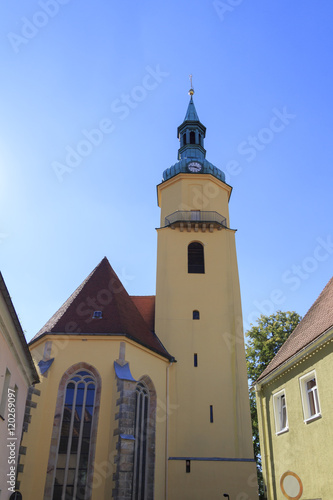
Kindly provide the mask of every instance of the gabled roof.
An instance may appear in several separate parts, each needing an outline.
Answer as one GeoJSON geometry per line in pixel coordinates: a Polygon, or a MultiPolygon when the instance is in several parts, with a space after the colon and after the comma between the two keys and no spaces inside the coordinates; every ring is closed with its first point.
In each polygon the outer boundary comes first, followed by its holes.
{"type": "Polygon", "coordinates": [[[166,350],[154,332],[152,332],[133,301],[123,286],[118,277],[105,257],[68,299],[29,343],[33,343],[42,336],[48,333],[52,334],[116,335],[124,335],[169,359],[173,358],[166,350]],[[93,311],[102,311],[102,319],[93,319],[93,311]]]}
{"type": "Polygon", "coordinates": [[[257,380],[258,383],[264,378],[305,348],[328,330],[333,327],[333,277],[331,279],[307,313],[280,349],[276,355],[257,380]]]}
{"type": "Polygon", "coordinates": [[[17,334],[18,339],[23,351],[26,362],[26,366],[30,372],[31,381],[30,379],[29,383],[39,383],[39,377],[32,359],[26,340],[22,327],[13,304],[6,285],[1,272],[0,273],[0,292],[3,297],[8,311],[17,334]]]}

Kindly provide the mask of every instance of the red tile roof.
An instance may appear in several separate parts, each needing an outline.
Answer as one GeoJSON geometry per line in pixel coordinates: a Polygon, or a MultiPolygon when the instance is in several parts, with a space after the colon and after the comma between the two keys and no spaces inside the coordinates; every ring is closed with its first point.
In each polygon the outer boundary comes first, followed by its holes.
{"type": "Polygon", "coordinates": [[[125,335],[169,359],[173,358],[166,350],[154,332],[150,330],[152,319],[152,312],[153,302],[152,298],[138,297],[133,301],[121,283],[118,277],[105,257],[68,299],[29,343],[33,343],[45,333],[101,335],[125,335]],[[93,319],[93,311],[102,311],[102,319],[93,319]],[[143,311],[143,316],[139,311],[135,304],[135,301],[143,311]]]}
{"type": "Polygon", "coordinates": [[[306,347],[333,326],[333,277],[331,279],[307,313],[280,349],[276,355],[257,380],[258,382],[271,373],[296,354],[306,347]]]}
{"type": "Polygon", "coordinates": [[[133,302],[139,311],[146,322],[150,330],[154,332],[155,312],[155,296],[130,296],[133,302]]]}

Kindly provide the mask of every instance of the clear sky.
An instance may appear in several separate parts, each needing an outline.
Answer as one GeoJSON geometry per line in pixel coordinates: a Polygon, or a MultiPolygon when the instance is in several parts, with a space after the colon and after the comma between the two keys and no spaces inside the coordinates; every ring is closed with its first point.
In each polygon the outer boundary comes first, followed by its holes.
{"type": "Polygon", "coordinates": [[[2,4],[0,19],[0,99],[0,174],[0,268],[29,341],[105,255],[131,295],[155,294],[156,230],[160,223],[155,191],[164,170],[177,161],[177,127],[183,121],[188,104],[189,74],[193,73],[194,99],[200,120],[207,128],[206,142],[207,159],[226,172],[227,182],[233,186],[230,208],[231,227],[237,229],[236,237],[245,329],[262,313],[272,314],[275,310],[294,310],[303,316],[332,275],[333,255],[332,204],[333,5],[331,1],[250,0],[116,1],[110,0],[24,0],[2,4]]]}

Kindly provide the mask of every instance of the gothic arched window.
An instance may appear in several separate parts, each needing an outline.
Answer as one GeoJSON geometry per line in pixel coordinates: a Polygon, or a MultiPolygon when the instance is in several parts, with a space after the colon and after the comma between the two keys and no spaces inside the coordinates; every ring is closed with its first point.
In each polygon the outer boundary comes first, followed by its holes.
{"type": "Polygon", "coordinates": [[[204,249],[202,244],[198,242],[194,242],[188,245],[188,273],[205,273],[204,260],[204,249]]]}
{"type": "Polygon", "coordinates": [[[57,461],[55,475],[52,500],[73,499],[84,499],[86,491],[88,470],[90,441],[95,400],[96,382],[92,374],[85,370],[81,370],[73,375],[67,384],[62,419],[57,461]]]}
{"type": "Polygon", "coordinates": [[[147,496],[147,455],[148,451],[147,447],[148,441],[149,406],[150,401],[148,388],[141,380],[136,387],[136,403],[135,426],[135,440],[134,463],[133,485],[132,500],[146,500],[147,496]]]}
{"type": "Polygon", "coordinates": [[[100,403],[101,379],[95,368],[81,361],[68,369],[63,376],[60,382],[54,420],[44,497],[45,500],[87,500],[91,499],[91,493],[99,408],[100,403]]]}

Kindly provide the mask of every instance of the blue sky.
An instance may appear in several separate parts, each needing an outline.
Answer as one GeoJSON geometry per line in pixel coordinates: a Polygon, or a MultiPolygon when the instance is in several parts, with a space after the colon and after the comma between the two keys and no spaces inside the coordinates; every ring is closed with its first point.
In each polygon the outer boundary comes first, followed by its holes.
{"type": "Polygon", "coordinates": [[[155,294],[156,230],[160,223],[155,191],[164,170],[177,161],[177,126],[183,121],[188,103],[189,73],[193,74],[195,106],[201,121],[207,128],[206,143],[207,159],[226,172],[227,180],[234,188],[230,203],[231,226],[237,230],[236,238],[245,328],[262,313],[293,309],[303,316],[332,275],[333,243],[331,198],[332,184],[332,101],[333,5],[329,0],[292,2],[286,0],[152,1],[23,0],[1,6],[0,27],[0,93],[1,97],[0,136],[0,267],[28,340],[35,334],[106,254],[130,294],[155,294]]]}

